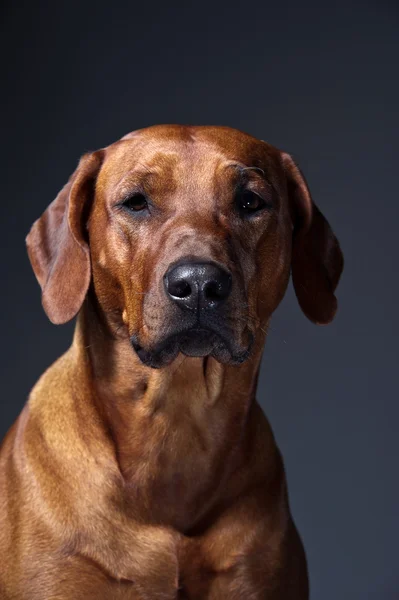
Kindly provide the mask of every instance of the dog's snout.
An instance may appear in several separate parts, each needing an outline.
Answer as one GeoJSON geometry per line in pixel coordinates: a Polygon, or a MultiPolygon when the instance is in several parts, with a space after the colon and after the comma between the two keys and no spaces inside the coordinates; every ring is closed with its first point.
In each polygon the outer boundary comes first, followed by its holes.
{"type": "Polygon", "coordinates": [[[169,269],[164,277],[164,281],[166,292],[169,298],[183,309],[193,310],[218,307],[223,301],[227,299],[230,293],[232,280],[231,275],[227,270],[214,263],[199,263],[187,262],[176,266],[169,269]]]}

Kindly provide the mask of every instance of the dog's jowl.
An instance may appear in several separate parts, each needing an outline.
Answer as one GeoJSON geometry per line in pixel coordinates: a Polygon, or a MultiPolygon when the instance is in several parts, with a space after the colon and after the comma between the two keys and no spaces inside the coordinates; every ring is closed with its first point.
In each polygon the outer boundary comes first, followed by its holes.
{"type": "Polygon", "coordinates": [[[244,133],[225,127],[186,127],[174,125],[153,127],[133,132],[108,147],[84,155],[65,186],[32,227],[27,237],[28,255],[41,288],[44,309],[52,323],[61,324],[77,317],[72,347],[41,376],[23,410],[3,442],[0,460],[0,597],[4,600],[119,600],[306,600],[308,596],[307,568],[303,546],[290,514],[283,464],[267,420],[256,400],[256,383],[269,321],[285,292],[291,272],[300,308],[312,322],[326,324],[332,320],[338,307],[334,294],[343,266],[342,252],[328,223],[311,198],[306,181],[291,156],[244,133]]]}

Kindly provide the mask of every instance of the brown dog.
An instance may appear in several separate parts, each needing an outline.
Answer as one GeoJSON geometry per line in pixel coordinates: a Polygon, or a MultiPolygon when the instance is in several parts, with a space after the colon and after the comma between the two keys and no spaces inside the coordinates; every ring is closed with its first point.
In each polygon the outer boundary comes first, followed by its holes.
{"type": "Polygon", "coordinates": [[[53,323],[64,323],[79,313],[72,347],[40,378],[21,414],[3,442],[0,464],[0,596],[8,600],[93,599],[170,600],[305,600],[308,596],[307,570],[303,548],[289,512],[283,464],[268,423],[255,398],[257,377],[268,323],[285,292],[291,269],[299,304],[312,322],[331,322],[337,308],[334,293],[343,265],[341,250],[327,222],[312,201],[304,179],[290,156],[244,133],[224,127],[157,126],[132,133],[107,148],[84,156],[72,177],[31,230],[27,239],[30,260],[43,292],[43,307],[53,323]]]}

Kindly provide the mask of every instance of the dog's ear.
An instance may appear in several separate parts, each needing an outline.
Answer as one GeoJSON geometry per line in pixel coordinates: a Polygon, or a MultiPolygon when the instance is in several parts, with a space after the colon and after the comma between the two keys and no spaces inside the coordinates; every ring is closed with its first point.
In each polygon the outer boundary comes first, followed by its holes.
{"type": "Polygon", "coordinates": [[[45,311],[51,321],[56,324],[65,323],[73,318],[81,307],[89,286],[91,270],[89,249],[85,233],[87,219],[94,193],[95,183],[103,158],[102,150],[83,155],[77,168],[69,180],[43,214],[33,225],[26,239],[29,258],[38,281],[42,289],[42,303],[45,311]]]}
{"type": "Polygon", "coordinates": [[[287,154],[283,154],[282,158],[287,180],[287,189],[293,221],[292,275],[295,292],[303,313],[312,321],[318,324],[326,324],[332,321],[337,309],[337,302],[334,292],[337,286],[343,267],[343,256],[338,242],[329,224],[312,200],[307,184],[301,172],[291,157],[287,154]]]}

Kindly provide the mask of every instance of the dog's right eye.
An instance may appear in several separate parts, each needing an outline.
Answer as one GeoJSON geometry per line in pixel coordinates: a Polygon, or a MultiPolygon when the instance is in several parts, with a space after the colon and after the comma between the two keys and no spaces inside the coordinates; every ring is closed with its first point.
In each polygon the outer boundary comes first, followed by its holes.
{"type": "Polygon", "coordinates": [[[129,210],[133,212],[139,212],[148,209],[148,203],[146,198],[143,194],[137,193],[128,198],[123,202],[123,206],[129,210]]]}

